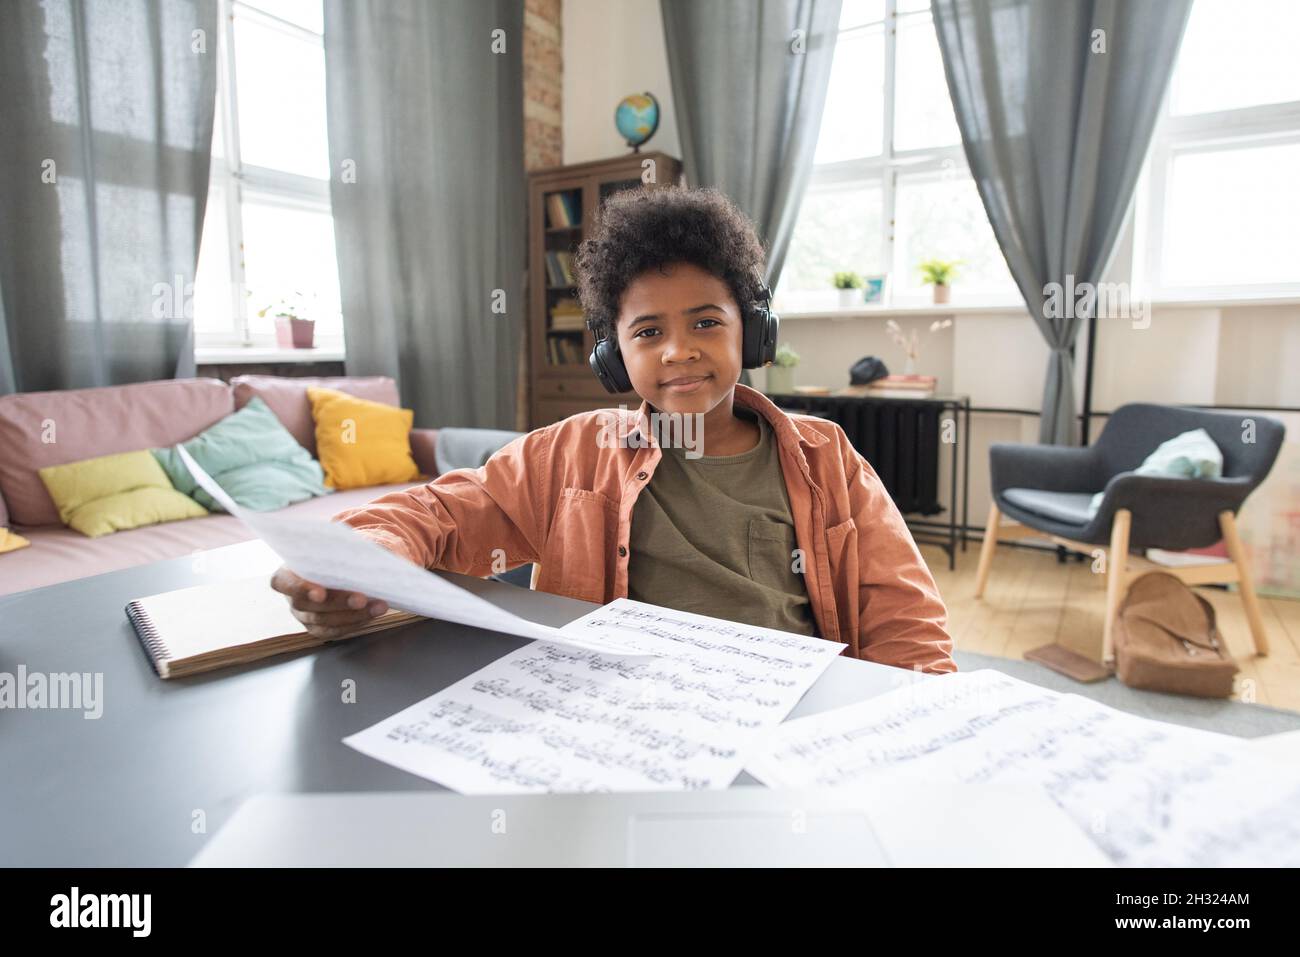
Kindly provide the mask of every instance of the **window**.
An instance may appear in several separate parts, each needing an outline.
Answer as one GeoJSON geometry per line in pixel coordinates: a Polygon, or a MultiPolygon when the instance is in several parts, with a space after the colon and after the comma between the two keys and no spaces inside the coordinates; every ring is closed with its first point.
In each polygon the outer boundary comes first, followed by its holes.
{"type": "Polygon", "coordinates": [[[1300,190],[1295,175],[1300,166],[1300,69],[1296,68],[1294,43],[1300,32],[1300,5],[1290,0],[1254,0],[1246,6],[1226,0],[1195,0],[1150,152],[1138,198],[1135,276],[1145,279],[1151,299],[1222,299],[1300,295],[1300,268],[1294,254],[1300,247],[1300,190]]]}
{"type": "Polygon", "coordinates": [[[221,0],[220,65],[210,184],[194,296],[196,340],[201,348],[248,344],[268,347],[275,344],[273,309],[261,318],[256,313],[282,299],[295,300],[316,323],[316,345],[341,349],[343,335],[337,265],[330,203],[321,0],[221,0]]]}
{"type": "Polygon", "coordinates": [[[886,301],[897,306],[931,301],[917,268],[924,259],[962,260],[954,295],[967,300],[1018,302],[1018,295],[965,162],[927,0],[844,0],[829,88],[811,175],[779,284],[783,309],[824,309],[836,301],[830,278],[838,270],[887,276],[886,301]]]}

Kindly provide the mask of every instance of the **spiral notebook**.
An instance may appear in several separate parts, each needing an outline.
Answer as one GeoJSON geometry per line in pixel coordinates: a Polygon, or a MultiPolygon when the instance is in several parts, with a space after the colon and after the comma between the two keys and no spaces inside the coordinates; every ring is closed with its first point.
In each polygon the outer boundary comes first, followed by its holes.
{"type": "MultiPolygon", "coordinates": [[[[197,586],[141,598],[126,605],[126,614],[161,678],[182,677],[325,644],[325,640],[308,634],[291,612],[285,596],[271,589],[265,576],[217,584],[197,586]]],[[[371,633],[417,620],[420,616],[395,609],[335,641],[371,633]]]]}

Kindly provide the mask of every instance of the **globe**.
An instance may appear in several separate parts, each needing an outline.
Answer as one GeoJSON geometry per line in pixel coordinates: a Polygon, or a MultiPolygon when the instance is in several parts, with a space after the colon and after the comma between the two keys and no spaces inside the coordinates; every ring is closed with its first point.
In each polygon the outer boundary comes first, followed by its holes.
{"type": "Polygon", "coordinates": [[[659,121],[659,105],[652,93],[647,93],[628,95],[620,101],[616,108],[615,123],[619,133],[634,150],[638,150],[656,131],[659,121]]]}

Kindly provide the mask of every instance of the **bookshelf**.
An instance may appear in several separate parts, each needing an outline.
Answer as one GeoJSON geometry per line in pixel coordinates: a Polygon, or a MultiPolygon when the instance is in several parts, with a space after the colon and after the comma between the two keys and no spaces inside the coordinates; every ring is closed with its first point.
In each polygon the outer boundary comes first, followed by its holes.
{"type": "Polygon", "coordinates": [[[572,270],[572,257],[577,248],[594,227],[601,203],[619,190],[640,186],[644,176],[663,186],[681,182],[681,163],[662,152],[643,152],[603,160],[533,171],[528,176],[529,211],[528,313],[529,429],[545,426],[575,413],[624,404],[635,409],[642,400],[633,392],[616,395],[606,393],[589,368],[588,359],[594,344],[580,308],[572,270]]]}

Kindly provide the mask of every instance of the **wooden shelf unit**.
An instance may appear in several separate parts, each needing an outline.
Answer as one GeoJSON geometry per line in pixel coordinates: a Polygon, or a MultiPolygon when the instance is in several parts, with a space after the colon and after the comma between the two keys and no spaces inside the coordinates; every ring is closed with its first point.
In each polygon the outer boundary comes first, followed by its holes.
{"type": "Polygon", "coordinates": [[[595,342],[583,319],[553,315],[553,311],[566,300],[577,301],[577,293],[553,253],[572,255],[594,228],[602,200],[619,191],[640,186],[644,175],[658,185],[673,185],[681,183],[681,161],[659,151],[626,154],[612,159],[537,170],[529,173],[528,264],[528,329],[529,429],[542,427],[579,412],[624,405],[635,409],[642,401],[633,391],[616,395],[606,393],[587,363],[595,342]]]}

